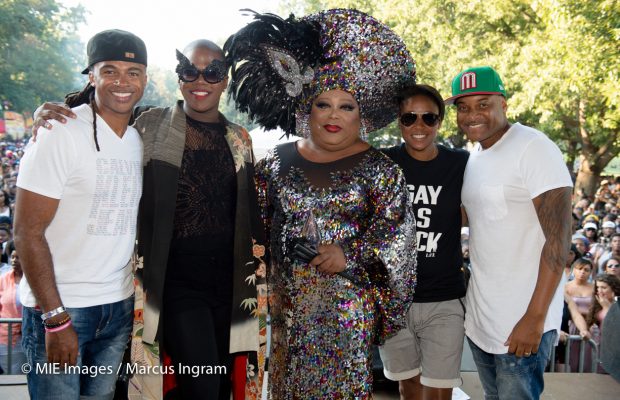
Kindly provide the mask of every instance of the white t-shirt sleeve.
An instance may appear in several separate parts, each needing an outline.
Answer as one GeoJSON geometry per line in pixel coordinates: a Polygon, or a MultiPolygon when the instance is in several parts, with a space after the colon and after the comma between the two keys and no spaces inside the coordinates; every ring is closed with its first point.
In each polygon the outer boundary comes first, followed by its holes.
{"type": "Polygon", "coordinates": [[[60,199],[67,181],[77,163],[77,156],[76,147],[70,132],[62,124],[55,124],[50,131],[40,127],[36,142],[29,141],[20,164],[20,170],[17,180],[17,187],[51,198],[60,199]]]}
{"type": "Polygon", "coordinates": [[[524,184],[529,192],[532,199],[547,191],[558,188],[565,187],[572,187],[573,185],[567,166],[564,162],[562,154],[557,146],[545,136],[541,135],[529,141],[521,159],[520,166],[521,174],[524,180],[524,184]]]}

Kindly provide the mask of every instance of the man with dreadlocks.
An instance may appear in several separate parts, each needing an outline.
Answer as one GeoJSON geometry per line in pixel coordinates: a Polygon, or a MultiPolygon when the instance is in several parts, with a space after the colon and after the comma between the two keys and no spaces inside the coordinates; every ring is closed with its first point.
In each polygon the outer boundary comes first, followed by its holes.
{"type": "Polygon", "coordinates": [[[77,117],[63,125],[54,123],[51,129],[39,131],[38,142],[29,144],[22,160],[18,182],[15,224],[15,242],[20,254],[25,277],[20,288],[20,297],[23,304],[23,344],[31,369],[27,376],[30,397],[34,399],[76,398],[83,396],[113,398],[117,372],[131,332],[133,315],[133,289],[130,261],[135,241],[137,213],[142,190],[142,143],[138,132],[128,125],[134,105],[141,99],[146,83],[147,52],[144,42],[132,33],[118,30],[107,30],[97,34],[87,43],[88,67],[82,72],[89,75],[89,83],[82,91],[69,97],[68,101],[77,117]]]}
{"type": "MultiPolygon", "coordinates": [[[[259,398],[264,369],[266,345],[266,274],[264,240],[254,181],[254,159],[250,136],[244,128],[228,121],[218,110],[220,98],[228,82],[228,67],[221,48],[211,41],[202,39],[189,43],[182,52],[176,51],[178,63],[176,70],[183,99],[170,107],[136,107],[134,126],[142,136],[144,143],[144,184],[140,210],[138,252],[141,257],[136,270],[136,317],[133,330],[131,356],[134,364],[166,372],[162,374],[134,374],[130,393],[138,392],[144,398],[162,398],[163,394],[185,399],[230,399],[231,373],[234,361],[234,398],[259,398]]],[[[46,126],[46,119],[70,120],[76,116],[63,106],[45,103],[35,122],[35,126],[46,126]]]]}

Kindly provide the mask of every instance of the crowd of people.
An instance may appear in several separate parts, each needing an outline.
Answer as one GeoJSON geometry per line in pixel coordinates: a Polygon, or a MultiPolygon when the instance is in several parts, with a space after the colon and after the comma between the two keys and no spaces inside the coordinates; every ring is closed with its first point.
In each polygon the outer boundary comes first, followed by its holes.
{"type": "MultiPolygon", "coordinates": [[[[620,228],[618,216],[620,201],[620,177],[604,177],[594,195],[590,197],[576,194],[573,203],[573,229],[571,251],[566,263],[565,274],[568,281],[565,287],[566,304],[560,341],[565,344],[569,335],[578,335],[584,339],[593,341],[595,354],[606,350],[600,348],[604,319],[616,297],[620,295],[620,228]],[[576,307],[572,311],[568,304],[572,302],[576,307]]],[[[579,342],[573,341],[570,345],[570,371],[578,371],[579,351],[579,342]]],[[[589,347],[583,364],[584,371],[592,371],[591,351],[589,347]]],[[[594,370],[600,370],[601,366],[594,366],[594,370]]],[[[562,358],[558,357],[558,361],[565,362],[562,358]]]]}
{"type": "MultiPolygon", "coordinates": [[[[372,392],[371,345],[379,344],[386,377],[399,382],[403,398],[448,399],[461,383],[460,368],[464,337],[472,350],[486,396],[538,398],[544,389],[543,374],[556,341],[573,334],[598,341],[605,316],[620,291],[620,228],[617,224],[620,180],[604,180],[594,199],[571,197],[573,183],[558,148],[541,132],[506,119],[508,94],[500,76],[491,66],[466,69],[452,79],[452,96],[446,99],[432,86],[416,83],[415,63],[401,39],[381,22],[357,10],[327,10],[300,19],[255,13],[254,21],[229,38],[223,49],[208,40],[196,40],[177,53],[179,85],[183,99],[169,107],[136,107],[146,84],[147,56],[143,40],[128,32],[110,29],[93,36],[87,47],[89,84],[67,97],[67,107],[47,103],[34,123],[42,127],[22,158],[22,143],[3,148],[4,202],[0,218],[0,234],[7,263],[0,278],[0,317],[23,317],[23,347],[16,326],[12,344],[1,329],[0,338],[20,363],[119,367],[128,341],[132,363],[167,374],[134,374],[129,391],[145,398],[260,399],[269,356],[268,393],[272,399],[370,397],[372,392]],[[217,109],[227,84],[237,106],[266,128],[279,127],[301,139],[276,147],[257,163],[247,130],[228,121],[217,109]],[[436,143],[447,105],[456,107],[457,124],[475,146],[469,153],[436,143]],[[403,144],[387,149],[375,149],[366,142],[367,135],[398,118],[403,144]],[[194,373],[193,367],[222,366],[218,373],[194,373]],[[15,213],[17,247],[10,241],[15,213]],[[563,299],[567,324],[560,326],[563,299]],[[271,320],[271,338],[267,338],[267,314],[271,320]]],[[[43,399],[59,395],[111,397],[117,390],[116,374],[44,373],[28,373],[30,396],[43,399]]]]}
{"type": "MultiPolygon", "coordinates": [[[[18,287],[23,274],[19,258],[13,240],[13,224],[14,206],[16,191],[16,178],[19,171],[20,162],[26,140],[18,140],[6,139],[0,143],[0,150],[3,179],[1,183],[0,194],[0,294],[0,318],[22,318],[22,305],[18,293],[18,287]]],[[[11,324],[0,324],[0,373],[10,373],[14,374],[21,373],[21,367],[25,360],[25,355],[21,346],[21,324],[16,322],[11,324]],[[11,332],[11,340],[9,343],[9,328],[11,332]],[[9,351],[12,355],[9,363],[9,351]]]]}
{"type": "Polygon", "coordinates": [[[620,178],[603,178],[597,190],[593,196],[587,196],[576,194],[573,209],[574,233],[571,240],[576,246],[580,256],[590,259],[593,265],[592,273],[593,277],[599,273],[607,272],[607,265],[611,259],[616,259],[616,262],[612,262],[612,270],[620,255],[620,239],[615,236],[620,230],[619,208],[620,202],[620,178]]]}

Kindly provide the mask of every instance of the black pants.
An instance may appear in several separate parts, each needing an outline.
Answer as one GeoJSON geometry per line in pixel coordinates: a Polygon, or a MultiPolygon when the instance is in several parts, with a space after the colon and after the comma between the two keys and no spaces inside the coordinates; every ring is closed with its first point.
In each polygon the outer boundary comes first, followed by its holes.
{"type": "Polygon", "coordinates": [[[164,297],[163,323],[164,347],[172,360],[178,383],[178,393],[182,399],[229,400],[231,391],[232,358],[229,353],[232,288],[232,247],[230,251],[221,248],[215,253],[225,255],[215,257],[202,254],[172,254],[169,260],[164,297]]]}

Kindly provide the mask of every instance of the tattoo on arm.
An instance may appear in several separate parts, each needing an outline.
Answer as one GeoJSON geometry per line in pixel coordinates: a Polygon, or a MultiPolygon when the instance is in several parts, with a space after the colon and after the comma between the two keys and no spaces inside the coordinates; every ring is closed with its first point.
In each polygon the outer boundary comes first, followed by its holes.
{"type": "Polygon", "coordinates": [[[540,195],[533,200],[535,209],[546,240],[541,257],[541,262],[553,271],[557,273],[563,269],[570,245],[572,220],[571,213],[571,196],[572,190],[569,186],[550,190],[540,195]]]}

